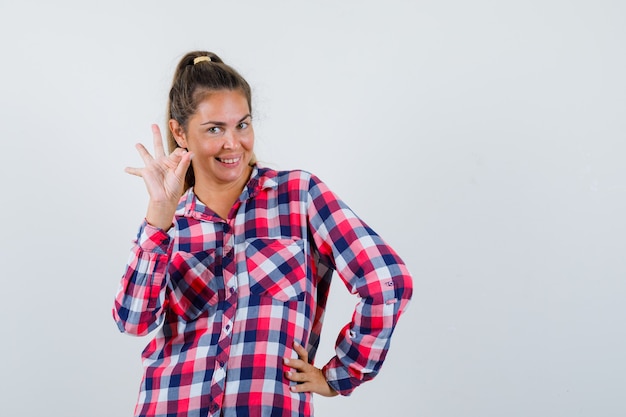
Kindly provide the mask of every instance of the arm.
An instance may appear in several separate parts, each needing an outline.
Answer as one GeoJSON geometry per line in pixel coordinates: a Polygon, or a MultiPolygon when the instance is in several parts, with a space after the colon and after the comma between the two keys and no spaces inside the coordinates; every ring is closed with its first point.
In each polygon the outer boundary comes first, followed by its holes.
{"type": "Polygon", "coordinates": [[[412,294],[412,279],[404,263],[390,246],[360,219],[317,178],[313,176],[310,181],[310,197],[309,216],[311,233],[322,258],[332,265],[351,293],[357,295],[360,299],[350,322],[343,328],[336,341],[336,355],[323,368],[323,372],[330,386],[342,395],[348,395],[360,384],[373,378],[378,373],[388,351],[392,334],[400,316],[407,306],[412,294]]]}
{"type": "Polygon", "coordinates": [[[155,156],[150,155],[143,145],[138,144],[137,149],[145,165],[143,168],[126,168],[126,172],[142,178],[150,197],[145,221],[140,230],[134,245],[116,297],[113,315],[121,331],[137,335],[143,335],[154,329],[161,323],[165,300],[166,274],[171,248],[171,237],[164,231],[170,229],[177,205],[184,188],[184,178],[193,156],[179,147],[169,155],[165,154],[161,134],[157,124],[152,126],[155,156]]]}
{"type": "Polygon", "coordinates": [[[113,316],[120,331],[139,336],[145,335],[159,326],[163,318],[165,298],[167,267],[171,250],[171,237],[162,230],[143,222],[136,240],[131,251],[130,258],[120,284],[115,300],[113,311],[113,316]]]}

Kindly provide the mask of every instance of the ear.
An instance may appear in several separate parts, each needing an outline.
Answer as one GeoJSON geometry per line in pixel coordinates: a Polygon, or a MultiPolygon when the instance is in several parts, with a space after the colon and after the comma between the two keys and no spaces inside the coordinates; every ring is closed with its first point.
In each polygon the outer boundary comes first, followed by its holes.
{"type": "Polygon", "coordinates": [[[188,148],[185,133],[183,127],[174,119],[169,119],[169,127],[171,132],[179,147],[186,149],[188,148]]]}

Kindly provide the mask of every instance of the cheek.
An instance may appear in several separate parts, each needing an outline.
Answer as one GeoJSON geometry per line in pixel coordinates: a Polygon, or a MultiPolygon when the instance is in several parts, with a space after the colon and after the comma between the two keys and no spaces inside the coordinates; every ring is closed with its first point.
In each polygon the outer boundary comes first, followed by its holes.
{"type": "Polygon", "coordinates": [[[248,134],[243,136],[241,139],[242,146],[247,149],[251,150],[253,148],[254,144],[254,133],[253,131],[248,134]]]}
{"type": "Polygon", "coordinates": [[[203,154],[208,156],[216,154],[220,151],[220,144],[218,141],[214,141],[208,140],[198,146],[198,151],[203,154]]]}
{"type": "Polygon", "coordinates": [[[250,138],[246,143],[245,146],[248,150],[252,150],[254,146],[254,138],[250,138]]]}

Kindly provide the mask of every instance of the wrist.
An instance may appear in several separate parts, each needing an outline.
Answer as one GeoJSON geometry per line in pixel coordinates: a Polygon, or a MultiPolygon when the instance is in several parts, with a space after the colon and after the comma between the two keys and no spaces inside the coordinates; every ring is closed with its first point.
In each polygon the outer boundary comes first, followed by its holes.
{"type": "Polygon", "coordinates": [[[168,204],[164,204],[149,202],[148,209],[146,215],[146,220],[148,224],[166,231],[172,226],[174,216],[176,208],[176,205],[168,204]]]}

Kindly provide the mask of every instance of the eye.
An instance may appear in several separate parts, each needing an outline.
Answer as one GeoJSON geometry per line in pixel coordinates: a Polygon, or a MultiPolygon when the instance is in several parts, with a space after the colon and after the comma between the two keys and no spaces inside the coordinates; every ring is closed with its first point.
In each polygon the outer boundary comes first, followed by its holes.
{"type": "Polygon", "coordinates": [[[237,129],[240,130],[246,129],[249,125],[251,123],[247,122],[242,122],[237,125],[237,129]]]}
{"type": "Polygon", "coordinates": [[[214,135],[221,133],[221,128],[217,126],[212,126],[214,127],[209,127],[207,130],[208,133],[214,135]]]}

